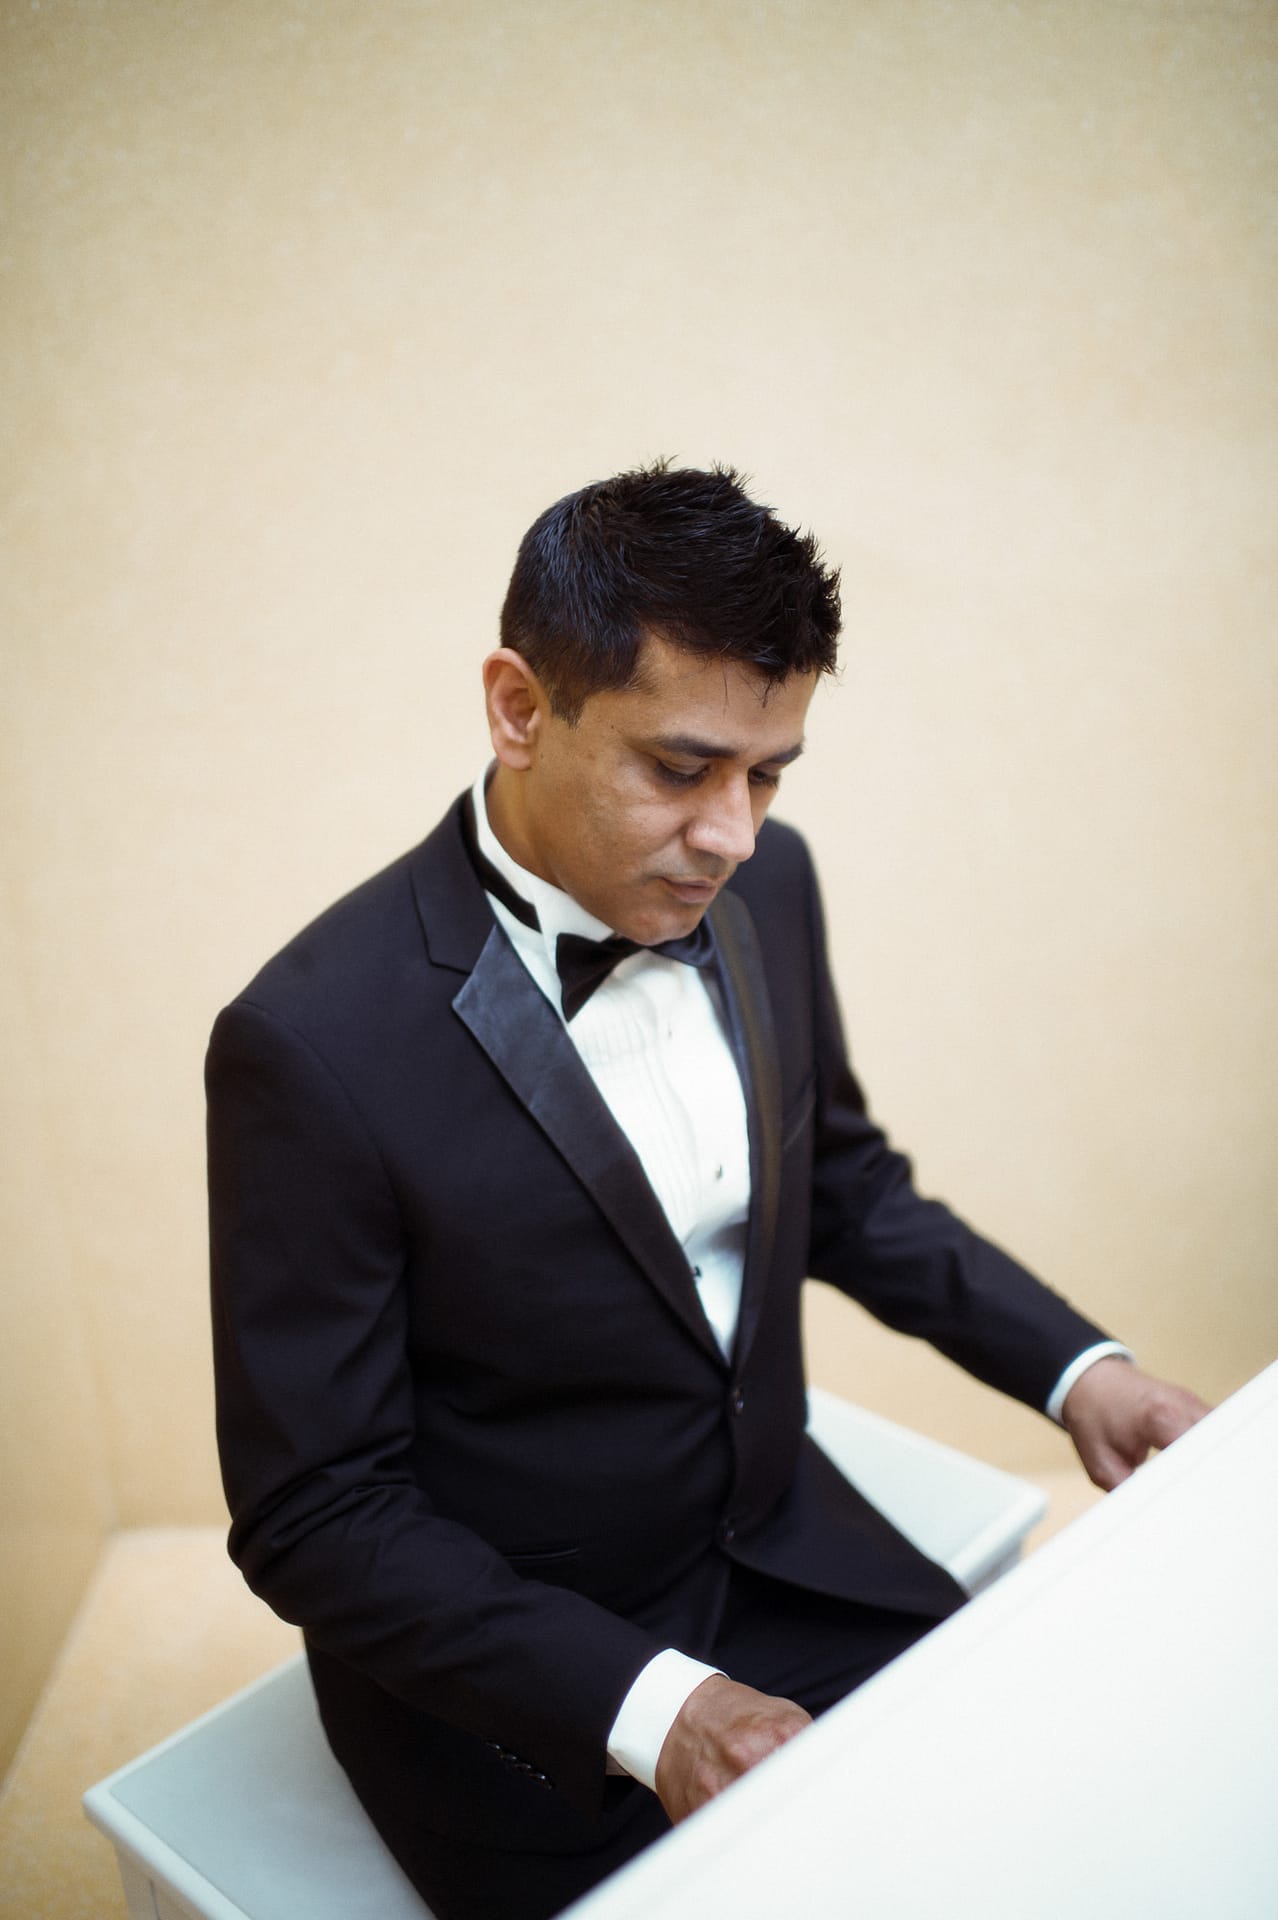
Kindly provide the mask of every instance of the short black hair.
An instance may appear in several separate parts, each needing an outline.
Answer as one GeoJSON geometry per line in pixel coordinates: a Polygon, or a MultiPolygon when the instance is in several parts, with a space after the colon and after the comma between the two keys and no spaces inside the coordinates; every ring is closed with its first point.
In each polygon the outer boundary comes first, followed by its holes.
{"type": "Polygon", "coordinates": [[[521,543],[501,614],[501,643],[521,654],[541,680],[555,713],[573,724],[590,694],[634,685],[642,640],[649,633],[692,651],[752,666],[774,685],[794,673],[833,672],[841,620],[838,572],[823,565],[815,538],[784,525],[769,508],[749,499],[742,477],[730,468],[673,468],[663,460],[585,487],[557,501],[532,524],[521,543]]]}

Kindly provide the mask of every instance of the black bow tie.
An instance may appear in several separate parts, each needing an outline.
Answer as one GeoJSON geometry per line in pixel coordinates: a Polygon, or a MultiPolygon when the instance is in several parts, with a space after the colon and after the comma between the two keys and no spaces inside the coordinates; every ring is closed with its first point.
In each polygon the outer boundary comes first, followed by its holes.
{"type": "Polygon", "coordinates": [[[556,944],[556,964],[560,979],[564,1019],[570,1022],[621,960],[636,952],[647,951],[697,967],[705,967],[714,957],[714,938],[708,923],[703,919],[689,935],[647,947],[616,934],[600,942],[572,933],[559,934],[556,944]]]}
{"type": "MultiPolygon", "coordinates": [[[[705,967],[714,959],[715,945],[712,929],[704,917],[690,934],[649,947],[615,934],[601,941],[571,933],[559,934],[556,944],[556,964],[560,979],[562,1005],[565,1021],[571,1021],[621,960],[643,950],[699,967],[705,967]]],[[[470,793],[466,794],[462,812],[463,832],[470,858],[483,887],[525,925],[540,932],[540,922],[534,906],[527,902],[479,848],[470,793]]]]}

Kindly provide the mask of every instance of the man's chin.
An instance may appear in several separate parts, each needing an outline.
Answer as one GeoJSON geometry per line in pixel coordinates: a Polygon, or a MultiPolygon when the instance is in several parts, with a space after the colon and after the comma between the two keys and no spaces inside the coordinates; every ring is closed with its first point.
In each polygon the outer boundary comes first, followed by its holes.
{"type": "Polygon", "coordinates": [[[693,933],[703,919],[719,889],[715,887],[707,892],[699,892],[695,899],[674,898],[671,890],[667,889],[667,898],[660,908],[636,917],[633,928],[618,929],[642,945],[653,946],[672,940],[684,938],[693,933]]]}

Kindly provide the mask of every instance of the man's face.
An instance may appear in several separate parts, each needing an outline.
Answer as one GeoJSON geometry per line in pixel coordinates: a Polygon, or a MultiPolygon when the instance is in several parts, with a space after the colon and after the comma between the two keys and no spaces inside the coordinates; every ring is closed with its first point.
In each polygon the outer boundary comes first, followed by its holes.
{"type": "Polygon", "coordinates": [[[523,778],[524,864],[565,891],[611,928],[645,945],[690,933],[739,863],[749,858],[785,767],[801,752],[804,722],[818,676],[798,673],[771,687],[751,668],[694,654],[651,636],[643,644],[638,682],[632,689],[594,694],[585,701],[575,726],[541,708],[532,763],[523,778]]]}

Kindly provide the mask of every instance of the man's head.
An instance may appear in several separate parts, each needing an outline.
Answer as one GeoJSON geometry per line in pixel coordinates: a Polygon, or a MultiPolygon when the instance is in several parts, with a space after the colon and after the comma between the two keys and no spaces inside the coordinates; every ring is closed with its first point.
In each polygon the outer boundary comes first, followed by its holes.
{"type": "Polygon", "coordinates": [[[502,647],[484,663],[489,717],[498,770],[488,799],[493,828],[518,861],[567,892],[610,927],[648,945],[689,932],[741,860],[748,859],[783,769],[802,751],[804,718],[818,677],[835,666],[839,611],[837,575],[822,566],[815,545],[748,499],[735,475],[653,468],[594,485],[550,508],[524,538],[502,617],[502,647]]]}
{"type": "Polygon", "coordinates": [[[830,673],[836,664],[840,614],[838,574],[822,565],[814,539],[783,524],[769,509],[750,500],[732,469],[671,469],[661,462],[586,487],[558,501],[538,517],[522,540],[501,615],[501,644],[521,654],[537,674],[558,716],[574,723],[586,697],[632,683],[643,637],[653,633],[690,652],[751,667],[771,683],[795,673],[830,673]]]}

